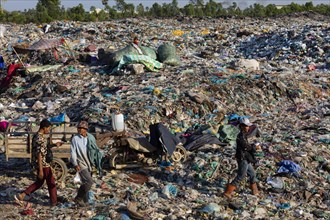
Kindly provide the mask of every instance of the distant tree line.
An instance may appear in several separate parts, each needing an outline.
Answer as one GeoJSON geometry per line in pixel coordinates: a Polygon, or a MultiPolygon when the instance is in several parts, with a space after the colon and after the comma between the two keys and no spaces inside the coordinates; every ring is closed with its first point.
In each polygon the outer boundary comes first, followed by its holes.
{"type": "Polygon", "coordinates": [[[155,3],[150,7],[144,7],[142,3],[141,3],[135,7],[134,4],[129,4],[122,0],[115,0],[115,5],[110,8],[108,0],[101,0],[104,7],[101,11],[92,6],[89,11],[86,11],[82,4],[67,9],[61,6],[61,0],[39,0],[35,9],[31,9],[22,11],[16,11],[10,12],[1,10],[0,15],[0,22],[29,23],[35,23],[39,24],[49,22],[56,20],[89,21],[104,21],[112,19],[119,19],[133,17],[162,18],[167,18],[180,16],[197,17],[222,17],[226,16],[247,17],[255,17],[259,18],[276,16],[299,12],[314,11],[326,15],[330,15],[330,4],[322,4],[314,6],[312,2],[308,2],[302,5],[294,3],[281,7],[277,7],[273,3],[266,6],[257,3],[243,10],[239,8],[236,2],[225,9],[221,3],[210,0],[206,3],[202,0],[190,0],[188,4],[181,8],[178,5],[178,0],[174,0],[170,3],[163,3],[161,6],[159,3],[155,3]]]}

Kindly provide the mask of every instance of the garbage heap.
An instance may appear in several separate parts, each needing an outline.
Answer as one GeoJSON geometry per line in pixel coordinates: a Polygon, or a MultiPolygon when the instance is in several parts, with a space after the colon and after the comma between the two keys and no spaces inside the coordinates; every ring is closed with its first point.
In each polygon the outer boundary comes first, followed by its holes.
{"type": "MultiPolygon", "coordinates": [[[[16,59],[12,53],[12,46],[18,42],[30,43],[38,40],[40,35],[49,38],[66,38],[69,53],[55,65],[47,66],[37,63],[36,69],[13,78],[8,89],[0,95],[0,112],[8,120],[36,121],[66,113],[71,121],[78,121],[83,117],[88,117],[90,122],[106,125],[111,125],[111,113],[117,109],[124,114],[126,124],[129,129],[147,134],[150,123],[163,122],[173,133],[182,132],[193,126],[207,124],[217,128],[226,123],[226,117],[232,114],[245,115],[258,126],[262,133],[260,140],[263,150],[258,156],[259,160],[256,170],[261,193],[260,197],[252,196],[244,181],[233,200],[227,201],[222,195],[227,183],[235,177],[237,165],[234,158],[235,150],[231,145],[223,146],[207,145],[189,153],[188,161],[169,170],[158,167],[124,171],[110,171],[100,180],[95,177],[96,183],[90,193],[90,207],[78,212],[72,202],[77,186],[72,182],[75,174],[72,169],[64,187],[58,194],[63,197],[63,203],[51,211],[43,209],[38,203],[45,205],[46,198],[37,195],[47,195],[46,188],[31,198],[35,215],[60,219],[82,218],[101,219],[185,219],[236,218],[275,219],[285,217],[289,218],[326,219],[330,216],[329,210],[330,200],[329,196],[330,124],[329,74],[330,64],[330,18],[315,14],[297,14],[284,17],[261,19],[200,19],[186,18],[182,20],[168,19],[158,20],[130,19],[98,23],[52,22],[50,31],[45,34],[40,32],[40,28],[23,25],[6,25],[5,45],[0,49],[6,63],[16,59]],[[164,43],[172,43],[181,61],[179,66],[166,65],[156,72],[147,72],[142,64],[136,72],[136,65],[112,72],[106,57],[130,44],[135,36],[139,36],[141,44],[155,50],[164,43]],[[252,70],[240,65],[240,59],[255,59],[260,67],[252,70]],[[279,164],[284,161],[299,166],[300,170],[281,172],[279,164]],[[80,55],[91,59],[77,59],[80,55]]],[[[1,201],[7,204],[1,209],[11,211],[4,213],[8,218],[19,216],[19,208],[12,206],[9,201],[13,193],[28,186],[31,180],[22,173],[28,170],[24,165],[16,166],[13,172],[9,171],[18,160],[6,163],[2,156],[1,169],[6,174],[2,176],[1,201]]]]}

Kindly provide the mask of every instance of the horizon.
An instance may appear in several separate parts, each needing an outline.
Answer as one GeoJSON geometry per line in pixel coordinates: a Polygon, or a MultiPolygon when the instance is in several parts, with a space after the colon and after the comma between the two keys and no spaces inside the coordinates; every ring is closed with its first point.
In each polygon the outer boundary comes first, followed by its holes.
{"type": "MultiPolygon", "coordinates": [[[[239,8],[243,9],[248,7],[256,3],[263,5],[273,4],[278,5],[287,5],[293,2],[301,5],[311,1],[314,5],[325,4],[330,4],[330,0],[318,0],[314,1],[302,0],[297,0],[293,1],[287,0],[249,0],[245,1],[239,0],[237,1],[233,0],[219,1],[215,0],[215,2],[220,3],[225,7],[231,6],[233,2],[236,2],[239,8]]],[[[9,0],[2,3],[3,9],[10,12],[15,11],[22,11],[30,9],[35,9],[38,0],[9,0]]],[[[83,4],[85,11],[89,11],[92,6],[103,9],[104,7],[101,0],[83,0],[77,1],[65,0],[61,0],[61,6],[64,6],[66,8],[70,8],[80,5],[78,4],[83,4]]],[[[157,1],[151,0],[126,0],[125,2],[129,4],[132,3],[136,6],[141,3],[146,7],[151,7],[155,2],[161,5],[165,3],[169,4],[173,0],[161,0],[157,1]]],[[[189,0],[178,0],[179,6],[181,8],[189,3],[189,0]]],[[[115,4],[114,0],[109,0],[108,2],[110,6],[114,6],[115,4]]],[[[209,0],[204,0],[205,5],[209,0]]]]}

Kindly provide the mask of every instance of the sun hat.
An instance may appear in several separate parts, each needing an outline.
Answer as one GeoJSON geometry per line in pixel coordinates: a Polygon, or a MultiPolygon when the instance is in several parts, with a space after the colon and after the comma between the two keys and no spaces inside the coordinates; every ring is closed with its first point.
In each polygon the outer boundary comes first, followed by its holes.
{"type": "Polygon", "coordinates": [[[82,121],[78,124],[77,128],[83,128],[87,130],[88,128],[88,122],[84,121],[82,121]]]}

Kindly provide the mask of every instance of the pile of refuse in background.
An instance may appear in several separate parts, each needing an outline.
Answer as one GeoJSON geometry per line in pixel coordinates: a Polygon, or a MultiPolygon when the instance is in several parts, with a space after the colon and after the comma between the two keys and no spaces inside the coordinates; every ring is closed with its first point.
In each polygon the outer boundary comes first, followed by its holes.
{"type": "MultiPolygon", "coordinates": [[[[28,25],[7,25],[1,53],[7,65],[18,59],[30,68],[25,72],[19,72],[11,81],[9,87],[0,94],[0,115],[7,120],[38,121],[43,118],[54,117],[64,113],[73,121],[78,121],[83,117],[88,117],[90,122],[105,125],[111,125],[111,113],[118,108],[124,115],[126,126],[132,130],[147,133],[150,124],[160,121],[174,133],[183,132],[194,126],[211,125],[207,131],[217,135],[228,146],[207,145],[190,152],[188,160],[169,171],[160,167],[121,171],[111,170],[101,180],[95,178],[96,183],[90,193],[90,207],[80,210],[75,208],[72,202],[77,187],[73,182],[74,171],[67,179],[65,188],[57,190],[63,200],[62,204],[52,209],[45,208],[47,197],[37,196],[48,194],[45,188],[33,196],[33,218],[82,219],[173,219],[248,218],[261,219],[282,218],[329,219],[330,157],[330,18],[315,14],[308,16],[303,14],[267,19],[200,19],[186,18],[182,20],[167,19],[157,20],[130,19],[98,23],[54,22],[47,33],[42,32],[41,28],[28,25]],[[232,114],[248,116],[259,128],[262,134],[260,141],[263,149],[256,170],[261,193],[260,197],[252,196],[244,181],[233,201],[228,201],[222,195],[227,183],[234,178],[237,166],[234,158],[235,150],[231,144],[234,139],[220,134],[232,114]],[[135,35],[139,38],[139,44],[146,47],[150,57],[138,63],[127,63],[130,56],[120,59],[113,54],[129,49],[135,35]],[[166,45],[177,50],[170,60],[160,59],[159,50],[166,45]],[[52,50],[45,53],[39,44],[59,48],[57,56],[52,50]],[[46,39],[65,39],[65,44],[60,45],[46,39]],[[288,169],[281,169],[279,162],[287,161],[288,169]],[[24,55],[24,49],[30,52],[24,55]]],[[[19,209],[11,203],[13,194],[27,187],[32,181],[27,173],[26,161],[12,159],[8,163],[1,154],[1,181],[0,192],[1,211],[7,219],[20,217],[19,209]]],[[[1,78],[7,75],[4,69],[1,78]]]]}

